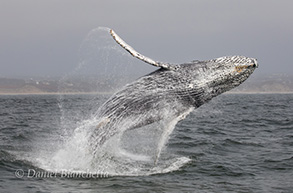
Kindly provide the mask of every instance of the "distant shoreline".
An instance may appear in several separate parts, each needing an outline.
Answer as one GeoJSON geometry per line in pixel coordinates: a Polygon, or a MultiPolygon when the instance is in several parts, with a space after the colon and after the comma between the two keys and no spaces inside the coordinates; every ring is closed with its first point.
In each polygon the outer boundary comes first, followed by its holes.
{"type": "Polygon", "coordinates": [[[70,92],[66,93],[56,92],[39,92],[23,93],[1,93],[0,91],[0,96],[9,95],[89,95],[94,94],[105,95],[109,95],[114,93],[111,92],[70,92]]]}
{"type": "MultiPolygon", "coordinates": [[[[128,79],[124,77],[118,77],[110,79],[106,79],[102,77],[90,77],[73,77],[61,83],[58,79],[32,78],[26,79],[0,78],[0,95],[76,95],[99,94],[113,94],[114,92],[128,83],[132,81],[131,78],[128,79]]],[[[277,75],[269,75],[271,76],[257,77],[253,77],[236,88],[226,93],[227,94],[293,94],[293,76],[277,75]]]]}
{"type": "MultiPolygon", "coordinates": [[[[11,92],[11,93],[0,92],[0,96],[5,96],[14,95],[12,96],[19,95],[92,95],[96,94],[101,95],[110,95],[115,93],[113,92],[64,92],[66,93],[58,92],[41,92],[21,93],[15,93],[11,92]]],[[[293,92],[236,92],[230,91],[232,92],[227,92],[222,94],[228,94],[226,95],[233,94],[269,94],[293,94],[293,92]]]]}
{"type": "Polygon", "coordinates": [[[289,91],[290,92],[270,92],[272,91],[268,92],[235,92],[231,91],[233,92],[227,92],[223,94],[293,94],[293,92],[289,91]]]}

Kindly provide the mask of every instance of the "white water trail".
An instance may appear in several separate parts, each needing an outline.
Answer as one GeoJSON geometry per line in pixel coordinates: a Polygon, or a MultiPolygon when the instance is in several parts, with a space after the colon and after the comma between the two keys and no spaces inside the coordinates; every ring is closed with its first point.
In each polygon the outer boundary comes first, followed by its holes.
{"type": "Polygon", "coordinates": [[[186,117],[193,109],[194,108],[191,108],[185,112],[181,115],[175,118],[168,123],[165,123],[165,127],[161,136],[161,139],[159,141],[155,158],[155,166],[158,163],[162,149],[164,148],[168,140],[170,135],[173,131],[175,127],[178,122],[186,117]]]}
{"type": "Polygon", "coordinates": [[[166,127],[164,129],[160,139],[158,143],[157,149],[155,157],[155,161],[154,162],[156,166],[158,162],[162,151],[166,144],[170,135],[173,131],[178,121],[178,118],[176,118],[173,120],[168,124],[166,124],[166,127]]]}

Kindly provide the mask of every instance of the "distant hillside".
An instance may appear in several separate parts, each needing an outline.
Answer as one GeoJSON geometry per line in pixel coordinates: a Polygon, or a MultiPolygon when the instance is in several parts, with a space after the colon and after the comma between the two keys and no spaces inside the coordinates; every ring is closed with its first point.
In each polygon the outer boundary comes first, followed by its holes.
{"type": "Polygon", "coordinates": [[[16,79],[4,78],[0,78],[0,93],[3,94],[11,93],[20,94],[40,93],[44,93],[57,92],[58,90],[58,82],[56,81],[51,81],[41,80],[43,81],[28,79],[30,80],[16,79]]]}
{"type": "MultiPolygon", "coordinates": [[[[133,78],[123,77],[99,78],[87,76],[88,77],[77,77],[60,81],[59,78],[52,79],[46,78],[36,78],[20,79],[4,78],[0,78],[0,94],[24,94],[59,93],[79,93],[102,92],[113,92],[124,85],[134,80],[133,78]]],[[[284,75],[276,74],[277,75],[272,75],[257,77],[251,77],[245,82],[241,85],[229,92],[236,93],[286,93],[293,92],[293,77],[284,75]]]]}
{"type": "Polygon", "coordinates": [[[293,76],[284,75],[280,74],[273,74],[275,75],[271,75],[256,77],[252,76],[240,86],[232,90],[231,92],[235,92],[256,93],[289,93],[293,92],[293,76]]]}
{"type": "Polygon", "coordinates": [[[40,78],[18,79],[4,78],[0,78],[0,94],[38,94],[45,93],[43,94],[58,93],[79,93],[102,92],[112,92],[126,83],[132,81],[128,78],[117,77],[115,78],[98,78],[88,76],[90,77],[78,77],[62,80],[58,78],[52,79],[40,78]]]}

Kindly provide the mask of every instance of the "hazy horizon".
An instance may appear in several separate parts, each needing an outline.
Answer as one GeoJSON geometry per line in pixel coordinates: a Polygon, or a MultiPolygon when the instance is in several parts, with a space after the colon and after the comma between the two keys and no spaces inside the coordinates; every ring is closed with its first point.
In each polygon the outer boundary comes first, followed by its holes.
{"type": "MultiPolygon", "coordinates": [[[[189,0],[183,1],[137,1],[133,0],[119,1],[65,0],[61,1],[53,0],[38,1],[34,0],[19,1],[15,0],[2,0],[0,4],[0,77],[47,76],[61,76],[74,70],[79,64],[82,45],[92,30],[102,26],[113,28],[121,37],[138,51],[147,56],[159,61],[164,61],[172,63],[182,63],[194,60],[205,60],[228,55],[242,55],[257,58],[260,66],[253,76],[260,76],[264,74],[282,74],[293,75],[291,60],[291,52],[293,48],[293,14],[291,10],[293,2],[288,0],[275,1],[271,0],[251,1],[253,0],[239,1],[228,0],[194,1],[189,0]]],[[[155,69],[136,60],[131,60],[132,66],[127,68],[132,74],[137,71],[141,74],[147,73],[155,69]]],[[[118,68],[117,73],[124,67],[122,63],[118,68]]],[[[106,72],[111,72],[111,67],[106,72]]]]}

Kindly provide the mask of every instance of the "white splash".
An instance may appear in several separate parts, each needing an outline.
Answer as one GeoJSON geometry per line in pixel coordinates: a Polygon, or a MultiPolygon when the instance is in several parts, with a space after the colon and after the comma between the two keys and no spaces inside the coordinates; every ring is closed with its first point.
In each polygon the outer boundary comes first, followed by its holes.
{"type": "Polygon", "coordinates": [[[75,130],[72,135],[64,142],[65,143],[53,152],[43,152],[43,155],[38,157],[37,161],[37,166],[48,171],[61,172],[65,171],[74,172],[89,172],[102,174],[106,174],[110,176],[140,176],[171,172],[179,169],[191,161],[189,158],[183,157],[179,157],[175,155],[169,154],[165,151],[163,160],[159,158],[164,149],[169,137],[178,121],[189,112],[186,112],[184,115],[177,117],[169,122],[167,121],[147,126],[150,130],[143,128],[137,131],[126,131],[124,130],[108,140],[102,147],[97,150],[96,154],[92,154],[89,141],[90,137],[88,134],[91,129],[96,125],[97,119],[94,118],[89,120],[83,121],[75,130]],[[137,136],[137,141],[128,139],[133,137],[133,136],[137,136]],[[142,145],[138,148],[138,143],[142,145]],[[139,148],[143,146],[145,149],[139,148]]]}

